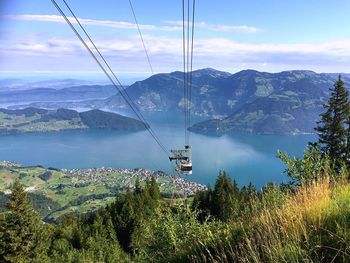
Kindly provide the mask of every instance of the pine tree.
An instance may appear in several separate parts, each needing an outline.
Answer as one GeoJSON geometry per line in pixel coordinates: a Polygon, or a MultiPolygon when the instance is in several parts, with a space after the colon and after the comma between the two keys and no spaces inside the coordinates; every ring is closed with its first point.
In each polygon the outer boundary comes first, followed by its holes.
{"type": "Polygon", "coordinates": [[[349,170],[350,164],[350,113],[349,113],[346,124],[347,125],[346,138],[346,143],[345,158],[345,162],[349,170]]]}
{"type": "Polygon", "coordinates": [[[192,210],[197,210],[198,214],[198,219],[202,222],[203,222],[211,215],[212,203],[212,194],[213,194],[211,189],[209,185],[207,190],[197,191],[194,196],[192,204],[192,210]]]}
{"type": "Polygon", "coordinates": [[[160,195],[160,190],[156,180],[155,177],[152,177],[150,181],[148,183],[149,191],[150,195],[154,201],[158,201],[160,199],[161,193],[160,195]]]}
{"type": "Polygon", "coordinates": [[[347,129],[346,124],[348,123],[349,115],[349,102],[348,98],[349,94],[340,76],[330,91],[330,97],[327,104],[325,106],[326,111],[321,114],[321,121],[318,122],[315,130],[317,131],[319,138],[319,143],[323,152],[328,152],[331,159],[335,161],[336,168],[340,169],[341,164],[346,161],[347,141],[347,129]]]}
{"type": "Polygon", "coordinates": [[[231,183],[231,180],[224,170],[224,172],[220,172],[214,188],[212,200],[212,209],[211,214],[221,220],[226,221],[230,220],[234,216],[235,208],[235,192],[238,188],[236,183],[231,183]]]}
{"type": "Polygon", "coordinates": [[[135,181],[135,186],[134,193],[139,194],[141,193],[141,184],[139,179],[138,177],[135,181]]]}
{"type": "Polygon", "coordinates": [[[28,262],[45,261],[47,254],[48,234],[38,215],[32,207],[26,192],[21,184],[16,180],[10,196],[10,200],[7,206],[9,211],[5,216],[4,224],[1,224],[0,231],[0,262],[28,262]]]}

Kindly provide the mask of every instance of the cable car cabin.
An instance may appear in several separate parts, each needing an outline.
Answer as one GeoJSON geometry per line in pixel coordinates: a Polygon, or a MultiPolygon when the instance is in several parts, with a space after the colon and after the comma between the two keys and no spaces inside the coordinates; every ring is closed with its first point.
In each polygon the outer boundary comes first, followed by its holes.
{"type": "Polygon", "coordinates": [[[184,150],[171,150],[171,152],[173,155],[169,157],[170,162],[171,161],[175,161],[176,168],[175,168],[178,173],[187,174],[192,174],[192,163],[191,159],[192,155],[192,150],[190,145],[186,145],[184,150]]]}

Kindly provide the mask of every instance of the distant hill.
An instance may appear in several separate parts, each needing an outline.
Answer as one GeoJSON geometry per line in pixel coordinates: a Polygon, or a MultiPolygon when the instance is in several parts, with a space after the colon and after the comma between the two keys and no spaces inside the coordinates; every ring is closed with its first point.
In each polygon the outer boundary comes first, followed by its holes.
{"type": "Polygon", "coordinates": [[[125,131],[133,131],[144,130],[149,125],[143,123],[140,121],[114,113],[102,111],[97,109],[79,113],[79,112],[73,110],[65,109],[49,110],[29,107],[31,108],[20,109],[16,110],[0,109],[0,134],[22,133],[29,132],[46,132],[67,130],[80,129],[107,129],[125,131]]]}
{"type": "Polygon", "coordinates": [[[94,85],[101,84],[101,82],[92,81],[77,79],[56,79],[38,80],[34,80],[30,78],[7,78],[3,79],[0,79],[0,91],[17,90],[25,90],[41,88],[45,88],[60,89],[78,86],[87,85],[94,85]]]}
{"type": "Polygon", "coordinates": [[[30,102],[45,102],[68,101],[80,101],[90,99],[103,99],[115,95],[117,92],[116,88],[111,85],[84,85],[80,86],[75,86],[61,89],[47,88],[43,86],[45,88],[39,88],[23,90],[0,89],[0,103],[15,103],[22,104],[30,102]]]}

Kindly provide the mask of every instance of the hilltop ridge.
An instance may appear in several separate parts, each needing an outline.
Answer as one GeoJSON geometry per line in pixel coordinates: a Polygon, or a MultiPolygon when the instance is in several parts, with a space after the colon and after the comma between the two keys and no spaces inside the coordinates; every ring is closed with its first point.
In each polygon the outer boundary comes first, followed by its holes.
{"type": "Polygon", "coordinates": [[[74,110],[64,109],[50,110],[30,107],[23,109],[12,110],[4,109],[0,109],[0,134],[22,133],[31,132],[47,132],[68,130],[81,129],[107,129],[125,131],[137,131],[146,129],[149,126],[138,120],[120,115],[115,113],[102,111],[97,109],[95,109],[83,112],[78,112],[74,110]]]}

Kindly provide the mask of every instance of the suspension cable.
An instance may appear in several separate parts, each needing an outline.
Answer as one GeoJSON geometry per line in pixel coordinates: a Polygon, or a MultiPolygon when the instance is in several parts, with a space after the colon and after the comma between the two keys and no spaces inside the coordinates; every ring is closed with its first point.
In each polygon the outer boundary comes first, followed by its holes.
{"type": "Polygon", "coordinates": [[[148,62],[152,75],[154,74],[153,68],[151,63],[150,59],[145,43],[141,32],[137,18],[133,7],[132,2],[133,1],[129,0],[129,2],[133,15],[135,22],[137,26],[138,31],[140,36],[140,38],[142,42],[143,46],[148,62]]]}
{"type": "Polygon", "coordinates": [[[62,0],[78,24],[83,31],[86,36],[89,40],[92,45],[99,55],[115,79],[122,88],[123,89],[118,89],[120,93],[126,101],[129,104],[129,103],[132,105],[129,105],[131,108],[136,111],[135,114],[144,120],[143,116],[141,114],[137,108],[137,107],[133,102],[133,101],[128,94],[123,86],[120,81],[114,73],[113,71],[93,41],[76,16],[73,11],[69,6],[66,0],[62,0]],[[127,98],[126,100],[124,97],[125,95],[127,98]]]}
{"type": "MultiPolygon", "coordinates": [[[[192,19],[192,29],[191,44],[191,48],[190,67],[190,71],[189,90],[189,114],[188,119],[189,117],[188,123],[189,121],[189,128],[191,125],[191,113],[190,115],[191,110],[192,92],[192,84],[193,66],[193,57],[194,39],[195,21],[195,0],[193,0],[192,19]]],[[[189,142],[190,133],[188,133],[188,140],[189,142]]]]}
{"type": "Polygon", "coordinates": [[[60,7],[55,0],[51,0],[51,1],[62,16],[75,34],[90,54],[113,85],[119,92],[123,98],[130,107],[137,117],[143,124],[153,138],[168,157],[168,151],[164,145],[163,145],[150,126],[145,120],[143,116],[131,99],[124,87],[114,73],[94,43],[73,12],[65,0],[63,0],[65,4],[70,11],[85,34],[89,39],[91,43],[114,77],[119,85],[118,86],[99,60],[86,43],[80,34],[76,29],[60,7]]]}
{"type": "MultiPolygon", "coordinates": [[[[99,50],[93,41],[76,16],[65,0],[63,0],[63,1],[68,9],[75,19],[78,24],[85,34],[88,39],[89,39],[91,44],[92,44],[99,55],[104,62],[107,67],[118,83],[122,88],[118,89],[120,93],[127,102],[128,104],[132,109],[136,115],[143,123],[147,123],[147,122],[142,114],[138,109],[136,105],[130,97],[126,90],[121,83],[99,50]],[[124,94],[125,96],[122,95],[124,94]]],[[[165,150],[167,153],[166,147],[161,143],[159,139],[151,127],[148,124],[148,130],[158,143],[162,144],[163,151],[165,150]]]]}
{"type": "Polygon", "coordinates": [[[185,21],[185,0],[182,0],[182,27],[183,49],[183,85],[184,93],[183,104],[185,119],[185,143],[186,146],[187,130],[188,125],[187,122],[187,116],[186,97],[186,93],[187,95],[186,88],[186,82],[187,84],[186,77],[186,45],[185,21]]]}
{"type": "Polygon", "coordinates": [[[190,38],[190,0],[187,0],[187,55],[186,53],[187,61],[187,84],[186,93],[187,91],[186,98],[186,102],[187,122],[188,127],[187,128],[186,145],[189,145],[189,133],[188,129],[190,125],[189,120],[189,79],[190,81],[189,74],[190,74],[189,67],[189,56],[190,38]]]}
{"type": "Polygon", "coordinates": [[[185,6],[185,0],[182,0],[182,26],[183,34],[182,32],[183,40],[183,60],[184,74],[183,78],[184,84],[184,104],[185,126],[185,145],[189,145],[190,134],[188,130],[191,124],[191,118],[192,82],[193,60],[194,35],[195,22],[195,0],[193,0],[192,11],[192,15],[190,11],[191,11],[190,0],[188,0],[185,6]],[[185,20],[185,13],[186,13],[187,17],[185,20]],[[191,28],[190,25],[190,20],[191,22],[191,28]]]}

